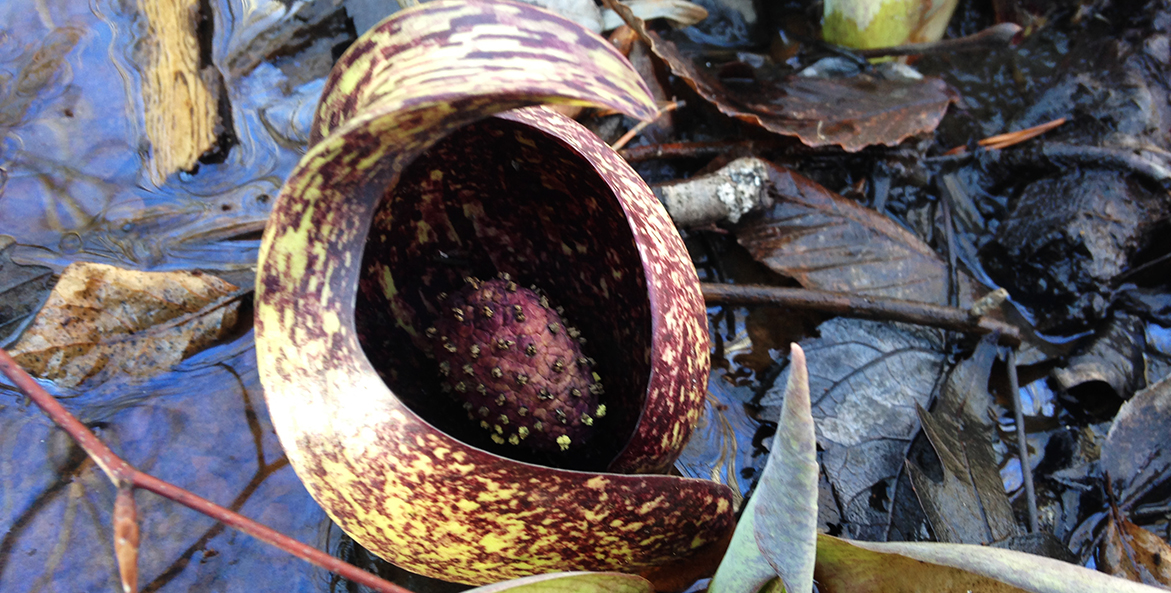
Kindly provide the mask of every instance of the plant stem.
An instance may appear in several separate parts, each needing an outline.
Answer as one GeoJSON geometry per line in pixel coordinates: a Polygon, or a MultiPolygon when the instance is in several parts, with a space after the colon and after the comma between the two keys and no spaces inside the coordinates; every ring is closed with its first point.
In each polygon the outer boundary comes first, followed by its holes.
{"type": "Polygon", "coordinates": [[[71,437],[106,474],[116,487],[142,488],[209,516],[224,524],[283,550],[314,565],[381,592],[388,593],[413,593],[406,589],[352,565],[181,488],[138,470],[119,457],[20,367],[7,351],[0,349],[0,370],[22,393],[28,397],[51,419],[71,437]]]}

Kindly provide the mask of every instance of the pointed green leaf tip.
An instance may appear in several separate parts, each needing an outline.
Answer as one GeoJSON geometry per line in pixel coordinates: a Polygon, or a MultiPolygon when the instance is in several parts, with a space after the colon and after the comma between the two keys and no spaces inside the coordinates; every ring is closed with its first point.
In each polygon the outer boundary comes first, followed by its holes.
{"type": "Polygon", "coordinates": [[[467,593],[647,593],[653,593],[654,589],[650,582],[640,576],[613,572],[561,572],[519,578],[473,589],[467,593]]]}
{"type": "Polygon", "coordinates": [[[747,504],[727,554],[709,588],[712,593],[755,593],[779,575],[781,579],[768,588],[773,591],[782,590],[781,581],[792,591],[812,590],[816,545],[817,491],[818,471],[814,425],[811,413],[807,368],[803,351],[797,344],[791,344],[789,374],[781,416],[768,460],[755,493],[747,504]]]}
{"type": "Polygon", "coordinates": [[[808,591],[812,589],[816,549],[818,471],[814,422],[812,418],[808,376],[803,350],[796,344],[791,344],[789,375],[781,415],[768,462],[762,474],[757,494],[761,499],[755,510],[755,539],[765,557],[780,577],[789,591],[808,591]]]}

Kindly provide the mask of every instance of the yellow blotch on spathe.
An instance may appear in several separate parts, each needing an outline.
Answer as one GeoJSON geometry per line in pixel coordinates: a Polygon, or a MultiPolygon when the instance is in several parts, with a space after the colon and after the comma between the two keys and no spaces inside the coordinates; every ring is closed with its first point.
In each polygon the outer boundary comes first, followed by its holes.
{"type": "Polygon", "coordinates": [[[464,464],[458,463],[452,463],[445,466],[461,475],[467,475],[473,472],[476,467],[474,463],[468,463],[464,464]]]}
{"type": "MultiPolygon", "coordinates": [[[[478,502],[495,502],[512,499],[519,491],[515,489],[499,488],[499,486],[491,487],[486,491],[481,492],[475,497],[478,502]]],[[[488,483],[495,485],[494,481],[488,483]]]]}
{"type": "Polygon", "coordinates": [[[599,489],[603,489],[607,487],[610,481],[602,476],[596,476],[590,479],[584,484],[588,488],[599,489]]]}
{"type": "Polygon", "coordinates": [[[642,504],[637,511],[639,515],[644,515],[653,511],[658,508],[664,506],[662,496],[658,496],[653,500],[642,504]]]}
{"type": "Polygon", "coordinates": [[[325,311],[322,316],[322,329],[328,334],[333,334],[339,331],[341,327],[340,319],[335,311],[325,311]]]}

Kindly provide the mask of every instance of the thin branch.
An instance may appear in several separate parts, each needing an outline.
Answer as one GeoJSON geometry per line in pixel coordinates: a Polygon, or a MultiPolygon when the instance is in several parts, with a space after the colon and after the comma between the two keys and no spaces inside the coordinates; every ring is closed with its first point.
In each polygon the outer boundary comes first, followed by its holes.
{"type": "Polygon", "coordinates": [[[1018,376],[1016,366],[1016,349],[1009,349],[1006,362],[1010,383],[1011,394],[1013,403],[1019,458],[1026,495],[1030,533],[1035,533],[1039,530],[1038,511],[1028,452],[1027,438],[1020,394],[1018,376]]]}
{"type": "Polygon", "coordinates": [[[0,370],[22,393],[28,397],[51,419],[68,434],[105,473],[117,487],[142,488],[209,516],[226,525],[283,550],[312,564],[383,593],[412,593],[411,591],[372,574],[209,501],[183,489],[138,470],[120,458],[19,366],[7,351],[0,349],[0,370]]]}
{"type": "Polygon", "coordinates": [[[618,152],[628,163],[633,163],[656,159],[708,158],[741,150],[746,154],[751,154],[763,149],[772,148],[775,142],[765,142],[749,140],[728,141],[683,142],[645,145],[622,149],[618,152]]]}
{"type": "Polygon", "coordinates": [[[753,285],[736,285],[700,283],[706,304],[771,305],[814,310],[857,318],[898,321],[981,335],[1000,331],[1001,342],[1007,345],[1019,345],[1021,340],[1019,330],[1010,324],[984,316],[972,316],[969,310],[920,302],[826,291],[753,285]]]}
{"type": "Polygon", "coordinates": [[[969,51],[984,51],[1001,48],[1010,45],[1015,36],[1022,30],[1020,26],[1013,23],[1001,23],[965,37],[922,43],[909,44],[880,48],[853,50],[856,55],[866,58],[915,55],[927,53],[949,53],[969,51]]]}

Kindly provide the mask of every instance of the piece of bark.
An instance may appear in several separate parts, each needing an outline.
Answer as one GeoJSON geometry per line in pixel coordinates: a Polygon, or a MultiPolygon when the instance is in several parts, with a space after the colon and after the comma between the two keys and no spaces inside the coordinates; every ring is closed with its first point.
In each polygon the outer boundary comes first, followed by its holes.
{"type": "Polygon", "coordinates": [[[152,182],[160,187],[168,176],[178,171],[192,169],[200,157],[215,145],[219,126],[217,89],[210,85],[200,67],[200,53],[197,33],[200,10],[200,0],[138,0],[139,9],[148,24],[146,33],[139,43],[138,65],[141,71],[145,131],[151,145],[148,171],[152,182]]]}

